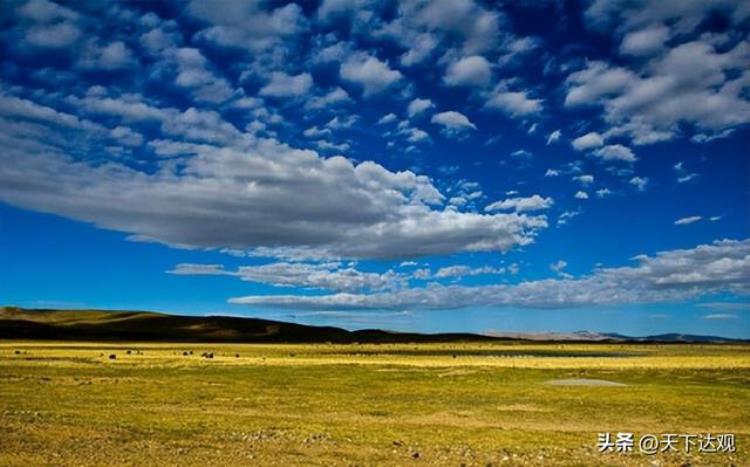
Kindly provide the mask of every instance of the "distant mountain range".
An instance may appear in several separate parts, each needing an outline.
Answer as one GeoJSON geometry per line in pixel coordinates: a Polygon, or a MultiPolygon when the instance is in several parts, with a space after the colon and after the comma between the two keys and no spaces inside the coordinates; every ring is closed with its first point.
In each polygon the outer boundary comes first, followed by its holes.
{"type": "Polygon", "coordinates": [[[579,331],[568,333],[556,332],[534,333],[489,332],[484,335],[507,339],[534,341],[543,341],[564,342],[568,341],[579,342],[636,342],[673,343],[716,343],[749,342],[750,340],[736,339],[715,336],[672,333],[645,336],[641,337],[624,335],[616,333],[601,333],[586,331],[579,331]]]}
{"type": "Polygon", "coordinates": [[[217,316],[185,316],[139,311],[75,310],[25,309],[16,307],[1,307],[0,312],[0,339],[108,341],[197,342],[281,342],[296,343],[333,342],[337,343],[368,342],[446,342],[471,341],[621,342],[714,343],[747,342],[740,340],[719,337],[678,334],[666,334],[643,337],[631,337],[617,334],[597,333],[584,331],[571,333],[512,333],[494,332],[483,334],[456,333],[427,334],[394,332],[374,329],[351,331],[335,327],[311,326],[263,319],[217,316]]]}

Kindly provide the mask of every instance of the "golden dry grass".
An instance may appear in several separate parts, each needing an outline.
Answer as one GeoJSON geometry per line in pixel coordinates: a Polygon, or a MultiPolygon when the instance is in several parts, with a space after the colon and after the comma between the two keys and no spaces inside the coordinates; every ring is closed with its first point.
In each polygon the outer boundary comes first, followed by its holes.
{"type": "Polygon", "coordinates": [[[677,465],[688,461],[695,465],[750,465],[750,345],[640,345],[505,343],[317,345],[0,342],[0,465],[249,465],[407,465],[420,463],[430,465],[654,465],[677,465]],[[605,431],[628,431],[636,433],[736,433],[738,450],[735,454],[602,455],[595,452],[596,434],[605,431]],[[623,387],[551,386],[549,380],[583,378],[623,383],[623,387]],[[201,358],[202,352],[213,352],[214,359],[201,358]]]}

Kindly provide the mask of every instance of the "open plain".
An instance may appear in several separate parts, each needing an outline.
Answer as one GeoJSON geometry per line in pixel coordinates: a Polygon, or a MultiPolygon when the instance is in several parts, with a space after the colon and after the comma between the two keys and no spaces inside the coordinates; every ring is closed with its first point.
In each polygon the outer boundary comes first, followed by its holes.
{"type": "Polygon", "coordinates": [[[478,343],[280,344],[114,343],[0,340],[0,465],[316,465],[750,465],[750,346],[739,344],[645,344],[482,342],[478,343]],[[735,453],[665,452],[652,455],[597,452],[598,432],[649,434],[735,433],[735,453]]]}

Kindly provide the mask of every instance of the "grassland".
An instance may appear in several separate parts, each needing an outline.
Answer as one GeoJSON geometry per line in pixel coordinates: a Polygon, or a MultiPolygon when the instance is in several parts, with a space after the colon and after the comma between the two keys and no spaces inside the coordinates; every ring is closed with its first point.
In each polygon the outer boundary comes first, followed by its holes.
{"type": "Polygon", "coordinates": [[[525,343],[390,344],[136,344],[0,341],[0,465],[453,465],[750,465],[750,345],[529,344],[525,343]],[[737,452],[730,454],[599,454],[596,449],[597,432],[648,433],[736,433],[737,452]],[[605,380],[623,386],[555,386],[549,382],[569,378],[605,380]],[[211,360],[200,355],[212,351],[211,360]]]}

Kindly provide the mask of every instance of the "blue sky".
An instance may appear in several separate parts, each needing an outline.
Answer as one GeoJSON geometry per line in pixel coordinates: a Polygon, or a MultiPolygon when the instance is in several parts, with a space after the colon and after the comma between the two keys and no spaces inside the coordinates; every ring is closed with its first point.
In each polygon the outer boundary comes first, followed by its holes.
{"type": "Polygon", "coordinates": [[[424,331],[602,331],[641,335],[674,331],[750,338],[750,161],[746,144],[750,139],[750,8],[742,1],[483,2],[471,0],[390,2],[325,0],[321,2],[74,2],[69,5],[33,0],[7,2],[0,15],[0,302],[30,307],[151,309],[183,313],[258,316],[316,324],[424,331]]]}

